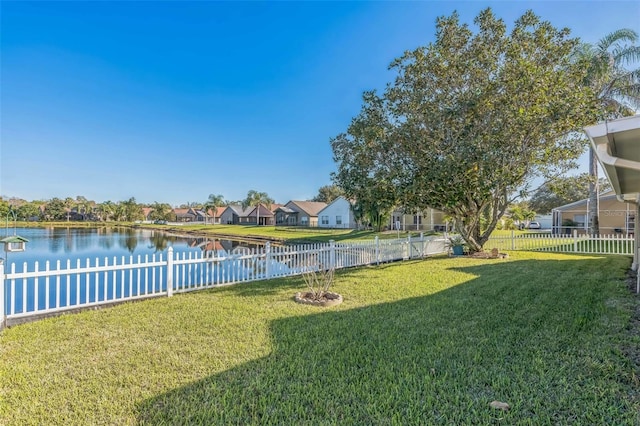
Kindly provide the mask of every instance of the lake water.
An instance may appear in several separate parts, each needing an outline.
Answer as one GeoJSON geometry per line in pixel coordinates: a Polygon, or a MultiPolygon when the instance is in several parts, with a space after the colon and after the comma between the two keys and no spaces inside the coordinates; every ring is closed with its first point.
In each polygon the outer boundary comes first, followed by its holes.
{"type": "MultiPolygon", "coordinates": [[[[152,261],[154,256],[159,260],[167,258],[167,248],[172,247],[177,259],[205,257],[220,259],[205,264],[177,267],[174,272],[181,275],[182,283],[194,283],[206,277],[206,283],[213,284],[255,276],[259,271],[254,264],[237,256],[226,256],[246,253],[260,245],[245,242],[172,234],[154,230],[123,228],[52,228],[16,228],[15,234],[28,239],[25,252],[2,252],[6,266],[5,272],[28,272],[48,270],[66,270],[79,266],[94,267],[117,264],[121,265],[152,261]]],[[[151,266],[133,273],[133,269],[103,272],[60,274],[50,278],[20,278],[5,281],[5,313],[18,314],[121,300],[125,298],[140,297],[166,291],[166,267],[151,266]]],[[[0,233],[0,238],[14,235],[14,229],[10,228],[0,233]]]]}
{"type": "MultiPolygon", "coordinates": [[[[167,249],[171,246],[175,252],[212,253],[222,255],[240,250],[256,248],[260,245],[245,242],[190,236],[178,236],[155,230],[114,227],[86,228],[59,228],[51,227],[47,228],[16,228],[15,233],[29,240],[24,252],[5,252],[2,247],[0,255],[7,264],[15,263],[17,270],[21,270],[24,261],[31,265],[37,260],[41,266],[48,260],[52,266],[58,259],[64,264],[68,258],[74,265],[77,259],[84,260],[88,258],[93,262],[95,258],[103,259],[107,257],[111,260],[115,255],[119,260],[123,255],[127,258],[147,255],[163,253],[165,258],[167,249]]],[[[0,238],[14,235],[14,227],[0,230],[0,238]]]]}

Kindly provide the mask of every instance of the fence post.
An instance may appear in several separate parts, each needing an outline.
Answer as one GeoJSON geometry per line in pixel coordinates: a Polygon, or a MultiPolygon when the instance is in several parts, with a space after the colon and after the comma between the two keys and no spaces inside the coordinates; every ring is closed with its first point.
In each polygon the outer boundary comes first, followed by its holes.
{"type": "Polygon", "coordinates": [[[5,285],[4,262],[0,258],[0,330],[4,329],[6,325],[6,313],[5,292],[5,285]]]}
{"type": "Polygon", "coordinates": [[[169,246],[167,256],[167,271],[166,275],[167,279],[167,296],[170,297],[173,295],[173,274],[174,270],[173,265],[173,248],[169,246]]]}
{"type": "Polygon", "coordinates": [[[380,261],[380,252],[379,237],[377,236],[375,236],[375,254],[376,264],[379,265],[380,261]]]}
{"type": "Polygon", "coordinates": [[[421,232],[420,235],[421,246],[421,250],[420,257],[424,258],[425,256],[425,247],[424,232],[421,232]]]}
{"type": "Polygon", "coordinates": [[[329,256],[329,269],[334,269],[336,266],[335,245],[335,241],[330,239],[329,244],[330,249],[329,256]]]}
{"type": "Polygon", "coordinates": [[[515,249],[515,232],[512,228],[511,233],[511,250],[514,251],[515,249]]]}
{"type": "Polygon", "coordinates": [[[575,229],[573,229],[573,240],[574,238],[573,250],[574,252],[578,252],[578,245],[577,230],[575,229]]]}
{"type": "Polygon", "coordinates": [[[266,242],[265,245],[265,271],[266,279],[270,279],[271,275],[271,251],[270,242],[266,242]]]}
{"type": "Polygon", "coordinates": [[[408,253],[407,251],[408,257],[408,259],[412,259],[412,251],[411,236],[412,235],[408,234],[407,239],[408,253]]]}

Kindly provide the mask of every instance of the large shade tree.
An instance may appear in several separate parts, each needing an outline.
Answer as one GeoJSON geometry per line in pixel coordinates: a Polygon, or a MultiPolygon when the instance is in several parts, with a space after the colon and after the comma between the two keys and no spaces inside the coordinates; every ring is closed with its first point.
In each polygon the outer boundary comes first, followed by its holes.
{"type": "Polygon", "coordinates": [[[59,221],[68,219],[67,209],[65,201],[55,197],[53,199],[49,200],[46,204],[44,211],[44,215],[46,220],[51,221],[59,221]]]}
{"type": "Polygon", "coordinates": [[[332,177],[348,197],[355,200],[354,212],[358,212],[359,220],[369,222],[377,230],[381,230],[389,217],[393,208],[398,202],[399,177],[402,170],[396,167],[396,160],[393,149],[393,141],[390,137],[394,127],[388,118],[383,100],[377,96],[375,92],[365,92],[364,97],[364,105],[360,114],[353,119],[346,132],[330,140],[338,170],[332,177]]]}
{"type": "MultiPolygon", "coordinates": [[[[398,76],[380,97],[371,93],[366,94],[360,124],[357,133],[351,127],[335,139],[341,141],[337,152],[334,139],[334,153],[340,170],[343,161],[341,157],[351,144],[361,158],[347,160],[370,178],[387,183],[394,191],[394,195],[405,207],[419,209],[436,208],[455,219],[455,226],[473,252],[480,250],[513,199],[513,194],[529,181],[541,175],[550,176],[574,166],[584,143],[580,133],[573,132],[593,120],[592,91],[583,84],[584,66],[570,57],[578,42],[570,37],[567,29],[558,30],[529,11],[517,20],[509,33],[503,21],[495,17],[489,8],[476,17],[477,33],[459,22],[458,14],[438,18],[435,42],[406,53],[391,64],[398,76]],[[381,164],[390,172],[376,176],[381,164]],[[374,108],[373,116],[367,112],[374,108]]],[[[347,190],[348,185],[337,172],[335,182],[347,190]]]]}
{"type": "MultiPolygon", "coordinates": [[[[638,41],[638,34],[630,29],[619,29],[607,35],[594,44],[582,43],[576,49],[575,56],[578,61],[587,64],[587,72],[583,83],[592,88],[597,101],[599,120],[613,119],[634,115],[636,110],[640,110],[640,68],[634,68],[640,61],[640,45],[635,45],[638,41]]],[[[589,162],[589,172],[591,176],[589,184],[589,219],[590,233],[599,234],[599,194],[597,158],[592,146],[590,147],[589,162]]]]}

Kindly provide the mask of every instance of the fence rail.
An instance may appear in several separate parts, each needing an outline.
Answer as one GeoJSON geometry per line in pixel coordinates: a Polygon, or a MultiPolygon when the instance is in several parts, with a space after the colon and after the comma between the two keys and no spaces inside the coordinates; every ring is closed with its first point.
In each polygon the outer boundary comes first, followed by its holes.
{"type": "Polygon", "coordinates": [[[596,235],[578,234],[575,230],[573,234],[558,235],[546,233],[532,234],[517,234],[492,236],[484,246],[488,248],[497,248],[501,250],[522,250],[569,253],[594,254],[605,254],[634,255],[634,237],[620,234],[602,235],[596,235]]]}
{"type": "MultiPolygon", "coordinates": [[[[40,264],[36,261],[31,268],[25,261],[20,270],[12,263],[6,271],[6,265],[0,264],[0,330],[8,323],[49,314],[159,296],[170,296],[174,293],[186,292],[246,282],[298,275],[310,270],[333,267],[337,269],[418,258],[448,252],[447,238],[427,237],[415,238],[339,243],[333,243],[272,247],[267,243],[263,248],[228,254],[210,256],[192,253],[174,253],[170,247],[166,254],[138,256],[86,259],[83,263],[79,260],[72,265],[71,261],[40,264]]],[[[573,253],[634,255],[634,237],[617,234],[594,236],[576,234],[571,235],[535,234],[515,234],[491,237],[484,247],[502,250],[524,250],[573,253]]]]}
{"type": "Polygon", "coordinates": [[[310,270],[333,267],[337,269],[400,260],[419,258],[447,251],[446,239],[438,237],[421,237],[393,240],[379,240],[345,243],[330,243],[276,247],[272,247],[267,243],[263,248],[222,255],[208,256],[204,254],[184,253],[174,253],[170,247],[165,255],[140,256],[86,259],[84,263],[79,260],[73,266],[71,261],[40,264],[36,261],[31,268],[25,261],[20,270],[12,263],[5,272],[6,265],[0,265],[0,330],[8,323],[49,314],[151,297],[170,296],[174,293],[186,292],[245,282],[298,275],[310,270]]]}

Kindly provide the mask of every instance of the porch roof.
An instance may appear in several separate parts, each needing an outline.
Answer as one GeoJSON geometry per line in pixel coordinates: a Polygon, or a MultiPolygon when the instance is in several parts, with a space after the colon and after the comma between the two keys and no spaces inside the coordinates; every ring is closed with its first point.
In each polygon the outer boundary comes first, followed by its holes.
{"type": "Polygon", "coordinates": [[[589,138],[592,146],[595,150],[597,157],[615,192],[621,201],[632,201],[636,203],[640,201],[640,115],[613,120],[584,128],[585,132],[589,138]]]}

